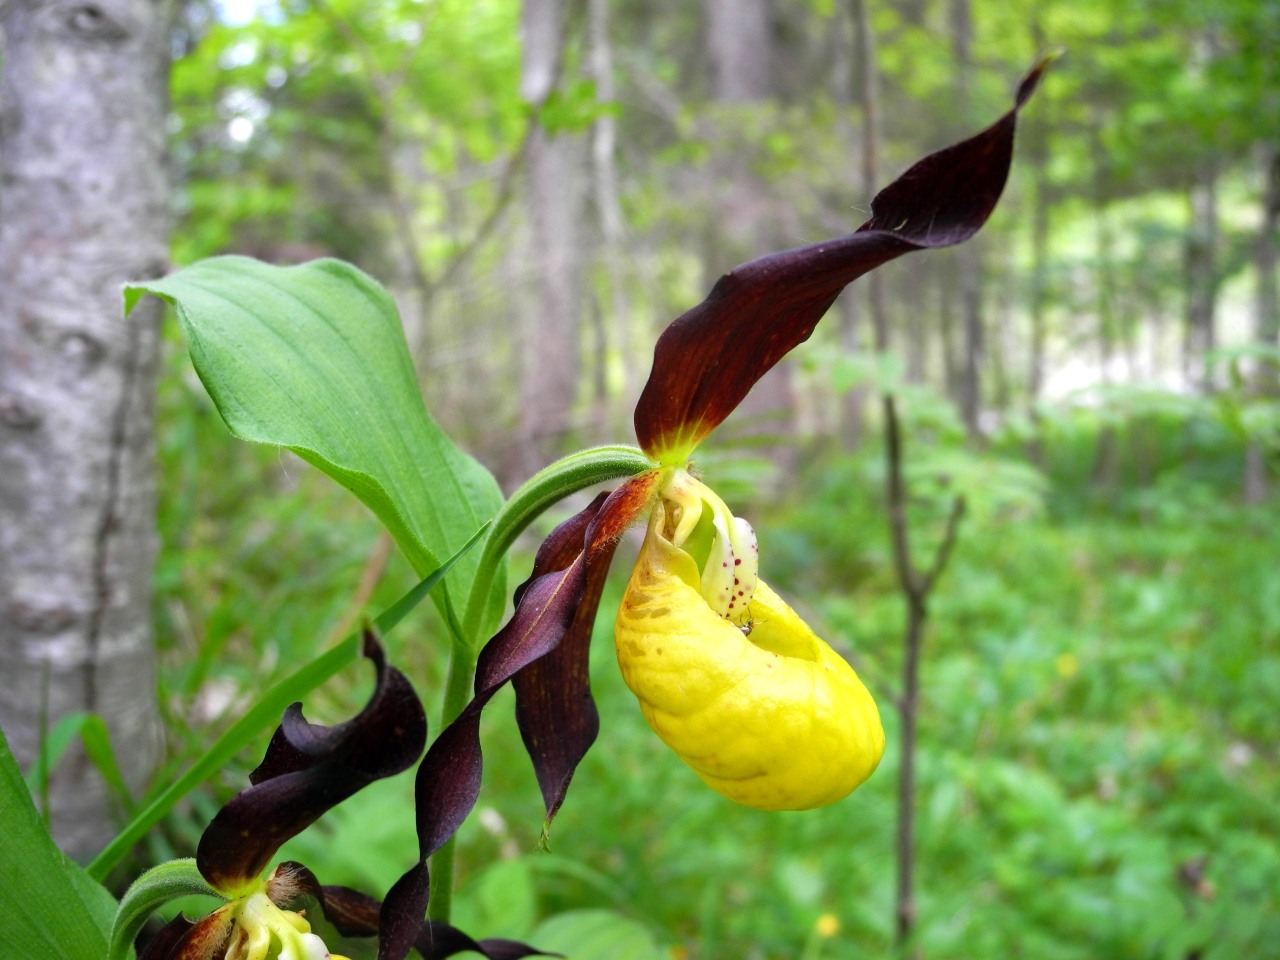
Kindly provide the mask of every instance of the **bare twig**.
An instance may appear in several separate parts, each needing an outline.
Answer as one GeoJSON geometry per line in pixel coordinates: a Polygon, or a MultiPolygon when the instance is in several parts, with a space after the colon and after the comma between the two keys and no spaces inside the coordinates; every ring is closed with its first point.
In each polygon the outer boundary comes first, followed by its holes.
{"type": "Polygon", "coordinates": [[[517,175],[523,166],[534,134],[540,127],[540,116],[535,112],[530,115],[520,142],[515,150],[509,157],[499,177],[498,191],[488,212],[467,243],[458,249],[433,285],[435,289],[446,287],[457,276],[498,224],[514,197],[517,175]]]}
{"type": "Polygon", "coordinates": [[[900,424],[893,395],[884,394],[883,405],[886,427],[886,457],[888,470],[886,495],[896,571],[907,608],[902,690],[898,705],[901,721],[901,757],[899,771],[898,813],[896,846],[898,871],[895,918],[896,944],[902,956],[918,956],[917,951],[910,946],[916,918],[914,894],[914,865],[915,759],[920,699],[919,668],[924,629],[927,621],[929,596],[951,557],[965,510],[965,499],[959,496],[953,502],[944,533],[928,571],[924,573],[917,569],[912,558],[906,511],[907,498],[900,424]]]}
{"type": "Polygon", "coordinates": [[[943,538],[935,554],[933,565],[921,580],[922,594],[927,596],[948,564],[958,536],[958,526],[966,511],[967,504],[963,495],[957,495],[953,501],[946,525],[943,538]]]}

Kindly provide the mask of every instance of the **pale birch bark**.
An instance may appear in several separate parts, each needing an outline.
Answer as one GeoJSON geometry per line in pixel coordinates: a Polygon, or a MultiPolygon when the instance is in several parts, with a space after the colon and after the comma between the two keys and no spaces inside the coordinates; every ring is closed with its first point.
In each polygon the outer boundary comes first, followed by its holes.
{"type": "MultiPolygon", "coordinates": [[[[963,328],[963,354],[960,372],[960,396],[962,416],[971,437],[981,436],[982,388],[982,369],[987,354],[985,325],[983,314],[983,238],[980,234],[956,249],[954,256],[959,268],[960,294],[963,328]]],[[[956,63],[956,110],[959,123],[965,130],[970,126],[971,94],[973,67],[973,30],[971,0],[951,0],[950,9],[953,51],[956,63]]]]}
{"type": "Polygon", "coordinates": [[[712,71],[712,86],[716,99],[724,103],[752,103],[768,99],[774,92],[772,43],[770,37],[771,1],[764,0],[706,0],[707,32],[707,50],[712,71]]]}
{"type": "MultiPolygon", "coordinates": [[[[136,790],[145,783],[159,753],[150,608],[155,535],[153,498],[153,407],[158,310],[149,303],[122,320],[120,286],[127,280],[156,276],[165,270],[167,221],[164,164],[170,13],[169,0],[96,0],[92,3],[0,0],[3,75],[0,79],[0,678],[0,722],[21,763],[31,763],[43,725],[71,711],[97,712],[108,724],[125,780],[136,790]]],[[[53,777],[50,815],[55,838],[74,856],[91,855],[115,832],[105,783],[77,751],[68,755],[53,777]]]]}

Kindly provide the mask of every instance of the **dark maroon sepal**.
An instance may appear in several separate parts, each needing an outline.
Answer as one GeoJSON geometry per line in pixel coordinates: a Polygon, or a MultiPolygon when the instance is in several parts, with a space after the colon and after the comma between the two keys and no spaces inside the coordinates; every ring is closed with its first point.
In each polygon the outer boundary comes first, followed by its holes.
{"type": "Polygon", "coordinates": [[[330,727],[308,723],[302,715],[300,703],[289,706],[267,749],[263,761],[249,777],[253,785],[233,798],[220,810],[202,836],[197,852],[197,865],[204,878],[218,890],[232,890],[261,875],[280,846],[333,807],[376,780],[406,770],[419,758],[425,743],[427,728],[423,707],[407,678],[389,665],[373,632],[365,631],[363,652],[376,668],[376,686],[366,707],[350,721],[330,727]]]}
{"type": "Polygon", "coordinates": [[[381,907],[380,925],[374,925],[379,939],[377,960],[400,960],[405,957],[415,941],[424,917],[430,894],[428,866],[424,858],[398,879],[389,891],[381,907]]]}
{"type": "MultiPolygon", "coordinates": [[[[291,881],[299,895],[309,895],[316,899],[329,922],[343,937],[368,937],[385,932],[386,905],[374,898],[347,887],[319,884],[314,875],[299,864],[283,864],[292,871],[291,881]]],[[[450,925],[429,921],[418,920],[404,951],[415,948],[425,960],[441,960],[466,951],[473,951],[491,960],[518,960],[533,956],[560,956],[540,951],[524,943],[499,938],[476,940],[450,925]]]]}
{"type": "Polygon", "coordinates": [[[595,741],[599,730],[599,716],[590,690],[589,667],[590,644],[596,615],[617,541],[607,541],[598,551],[587,568],[585,588],[573,619],[558,647],[517,673],[513,681],[516,696],[516,717],[525,747],[532,761],[546,811],[546,827],[555,816],[563,802],[576,768],[595,741]]]}
{"type": "Polygon", "coordinates": [[[499,938],[476,940],[450,925],[427,921],[414,946],[425,960],[444,960],[457,954],[469,951],[477,952],[490,960],[518,960],[533,956],[544,956],[561,957],[561,954],[544,952],[521,942],[499,938]]]}
{"type": "Polygon", "coordinates": [[[220,956],[232,927],[227,912],[215,912],[197,921],[191,921],[180,915],[169,922],[152,938],[139,956],[139,960],[209,960],[220,956]]]}
{"type": "MultiPolygon", "coordinates": [[[[416,796],[420,862],[389,892],[384,911],[421,920],[427,904],[426,883],[410,882],[425,861],[450,838],[473,809],[480,790],[483,760],[478,728],[482,710],[503,685],[555,651],[575,624],[592,576],[603,578],[618,539],[648,506],[659,475],[656,471],[632,477],[606,498],[603,494],[576,516],[556,527],[539,550],[530,578],[516,590],[516,608],[510,621],[484,646],[477,663],[474,698],[432,744],[417,773],[416,796]]],[[[561,704],[548,699],[545,708],[527,705],[522,734],[540,745],[530,752],[540,783],[558,808],[578,760],[591,744],[581,686],[561,704]]],[[[402,960],[403,950],[389,950],[384,936],[378,960],[402,960]]],[[[558,678],[544,676],[538,683],[556,683],[558,678]]],[[[590,603],[593,613],[599,597],[590,603]]]]}
{"type": "Polygon", "coordinates": [[[874,198],[871,219],[846,237],[769,255],[738,266],[720,279],[705,301],[672,322],[656,343],[653,368],[636,408],[634,420],[639,443],[646,453],[667,464],[683,458],[736,408],[757,381],[793,348],[807,339],[844,287],[869,271],[908,252],[959,244],[974,235],[987,220],[1005,187],[1012,156],[1017,112],[1035,90],[1049,59],[1039,62],[1020,84],[1013,109],[979,135],[925,157],[874,198]]]}

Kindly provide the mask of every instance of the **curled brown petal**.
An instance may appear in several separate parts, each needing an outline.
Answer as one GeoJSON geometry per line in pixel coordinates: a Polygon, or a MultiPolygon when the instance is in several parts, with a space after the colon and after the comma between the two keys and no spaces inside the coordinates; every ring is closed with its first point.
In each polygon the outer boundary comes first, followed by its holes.
{"type": "Polygon", "coordinates": [[[547,827],[561,806],[576,768],[595,741],[599,730],[599,715],[590,691],[589,668],[590,643],[596,616],[616,541],[607,543],[588,567],[585,588],[572,621],[559,645],[549,653],[518,672],[514,678],[517,722],[527,751],[532,761],[544,803],[547,827]]]}
{"type": "Polygon", "coordinates": [[[232,926],[229,911],[218,910],[197,921],[191,921],[180,915],[169,922],[150,940],[138,960],[210,960],[221,955],[232,926]]]}
{"type": "Polygon", "coordinates": [[[322,814],[372,782],[409,768],[423,751],[427,729],[423,708],[409,681],[399,671],[389,666],[374,634],[366,630],[363,654],[375,664],[376,686],[366,707],[352,720],[330,727],[312,724],[303,717],[300,703],[290,706],[272,738],[261,765],[249,776],[253,785],[233,798],[220,810],[202,836],[196,858],[200,873],[217,889],[230,892],[260,876],[282,844],[314,822],[322,814]]]}
{"type": "MultiPolygon", "coordinates": [[[[416,792],[419,862],[399,880],[386,897],[379,960],[400,960],[409,948],[406,918],[421,920],[426,907],[425,861],[453,835],[474,806],[480,789],[483,760],[478,725],[483,708],[504,684],[559,647],[581,609],[592,567],[605,567],[620,536],[648,507],[660,474],[654,471],[634,476],[607,497],[599,498],[576,516],[555,529],[539,551],[531,577],[516,590],[517,606],[511,619],[482,649],[477,665],[473,700],[431,746],[417,773],[416,792]],[[396,935],[387,927],[396,924],[396,935]]],[[[590,743],[576,730],[554,750],[531,750],[541,783],[549,784],[545,793],[559,804],[577,761],[590,743]]],[[[552,707],[522,731],[547,745],[559,734],[553,725],[565,718],[552,707]]]]}
{"type": "MultiPolygon", "coordinates": [[[[370,937],[379,933],[383,905],[377,899],[347,887],[332,885],[321,885],[311,871],[296,862],[282,863],[277,872],[287,877],[284,887],[295,897],[306,895],[316,899],[328,920],[343,937],[370,937]]],[[[524,943],[499,938],[475,940],[460,930],[447,924],[419,920],[411,938],[412,947],[426,960],[441,960],[470,950],[492,960],[518,960],[533,956],[560,956],[546,953],[524,943]]]]}

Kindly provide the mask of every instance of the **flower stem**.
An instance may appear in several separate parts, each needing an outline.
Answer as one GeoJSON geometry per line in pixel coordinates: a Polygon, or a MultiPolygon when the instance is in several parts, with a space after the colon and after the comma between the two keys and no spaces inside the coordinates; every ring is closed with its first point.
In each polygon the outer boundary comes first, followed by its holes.
{"type": "Polygon", "coordinates": [[[638,474],[657,467],[639,448],[626,445],[605,445],[580,451],[556,461],[533,476],[512,494],[495,518],[482,547],[482,555],[468,601],[462,627],[465,639],[475,649],[489,638],[480,636],[494,580],[502,565],[502,559],[519,534],[546,509],[561,499],[596,483],[638,474]]]}

